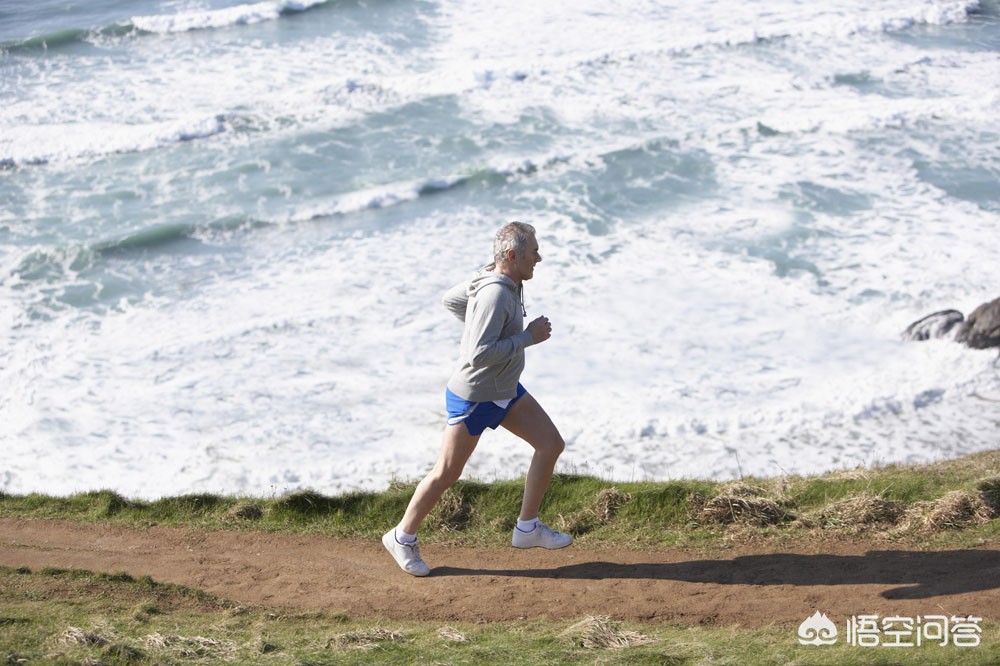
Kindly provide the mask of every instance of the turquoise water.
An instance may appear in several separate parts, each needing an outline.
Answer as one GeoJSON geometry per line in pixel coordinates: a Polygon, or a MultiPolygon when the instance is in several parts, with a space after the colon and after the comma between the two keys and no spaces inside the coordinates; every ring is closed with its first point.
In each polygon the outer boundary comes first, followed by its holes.
{"type": "MultiPolygon", "coordinates": [[[[442,390],[455,358],[460,331],[438,302],[442,292],[486,261],[493,230],[511,218],[536,224],[544,260],[527,290],[529,314],[547,314],[556,326],[553,340],[529,351],[525,383],[552,415],[569,443],[563,466],[621,479],[816,471],[858,464],[932,459],[996,446],[1000,389],[994,352],[972,352],[951,343],[903,344],[898,332],[928,312],[953,307],[967,311],[997,295],[998,150],[1000,7],[996,2],[838,1],[822,5],[720,1],[674,6],[655,2],[518,4],[515,10],[485,2],[330,2],[0,2],[0,386],[0,488],[16,492],[104,488],[148,496],[194,491],[267,493],[309,486],[324,491],[383,486],[393,477],[416,478],[432,463],[443,418],[442,390]]],[[[469,473],[488,478],[521,475],[528,451],[498,434],[476,452],[469,473]]]]}

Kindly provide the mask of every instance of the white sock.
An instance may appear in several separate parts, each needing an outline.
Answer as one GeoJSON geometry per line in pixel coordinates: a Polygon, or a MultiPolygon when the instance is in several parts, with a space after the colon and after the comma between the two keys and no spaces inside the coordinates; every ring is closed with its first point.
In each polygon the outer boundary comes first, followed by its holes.
{"type": "Polygon", "coordinates": [[[398,526],[395,530],[395,538],[399,543],[406,544],[411,544],[416,542],[417,538],[416,534],[409,534],[404,531],[398,526]]]}
{"type": "Polygon", "coordinates": [[[537,526],[539,520],[536,516],[536,518],[529,520],[525,520],[517,519],[517,529],[523,532],[530,532],[534,530],[537,526]]]}

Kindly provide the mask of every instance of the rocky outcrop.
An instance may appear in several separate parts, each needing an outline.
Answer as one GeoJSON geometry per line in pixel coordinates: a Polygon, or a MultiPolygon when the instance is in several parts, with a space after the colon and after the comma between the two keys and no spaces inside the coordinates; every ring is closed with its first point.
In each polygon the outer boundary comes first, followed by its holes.
{"type": "Polygon", "coordinates": [[[944,310],[927,316],[913,323],[904,332],[902,337],[906,340],[921,341],[944,337],[950,334],[954,334],[956,326],[960,327],[964,321],[964,315],[958,310],[944,310]]]}
{"type": "Polygon", "coordinates": [[[976,349],[1000,347],[1000,297],[977,308],[967,318],[958,310],[945,310],[931,314],[911,324],[902,334],[903,339],[918,341],[952,336],[957,341],[976,349]]]}
{"type": "Polygon", "coordinates": [[[1000,297],[988,303],[982,304],[971,313],[956,336],[956,340],[976,349],[982,349],[996,347],[1000,347],[1000,297]]]}

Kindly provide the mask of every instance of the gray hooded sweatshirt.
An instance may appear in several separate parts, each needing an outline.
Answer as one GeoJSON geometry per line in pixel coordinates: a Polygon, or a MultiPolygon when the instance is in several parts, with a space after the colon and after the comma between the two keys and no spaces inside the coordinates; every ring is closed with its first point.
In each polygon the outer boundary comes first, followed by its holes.
{"type": "Polygon", "coordinates": [[[524,348],[533,344],[531,334],[524,329],[523,318],[522,291],[509,277],[491,271],[487,266],[469,282],[464,282],[448,290],[442,300],[446,308],[465,323],[460,352],[460,366],[448,381],[447,388],[463,399],[475,402],[483,402],[516,398],[518,380],[524,367],[524,348]]]}

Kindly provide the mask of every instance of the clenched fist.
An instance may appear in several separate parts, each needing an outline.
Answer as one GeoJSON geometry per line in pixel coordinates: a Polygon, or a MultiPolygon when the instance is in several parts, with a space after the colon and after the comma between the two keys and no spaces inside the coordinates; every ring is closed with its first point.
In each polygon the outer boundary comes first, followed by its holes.
{"type": "Polygon", "coordinates": [[[551,324],[548,318],[544,316],[540,316],[529,323],[526,330],[530,333],[535,345],[550,338],[552,330],[551,324]]]}

